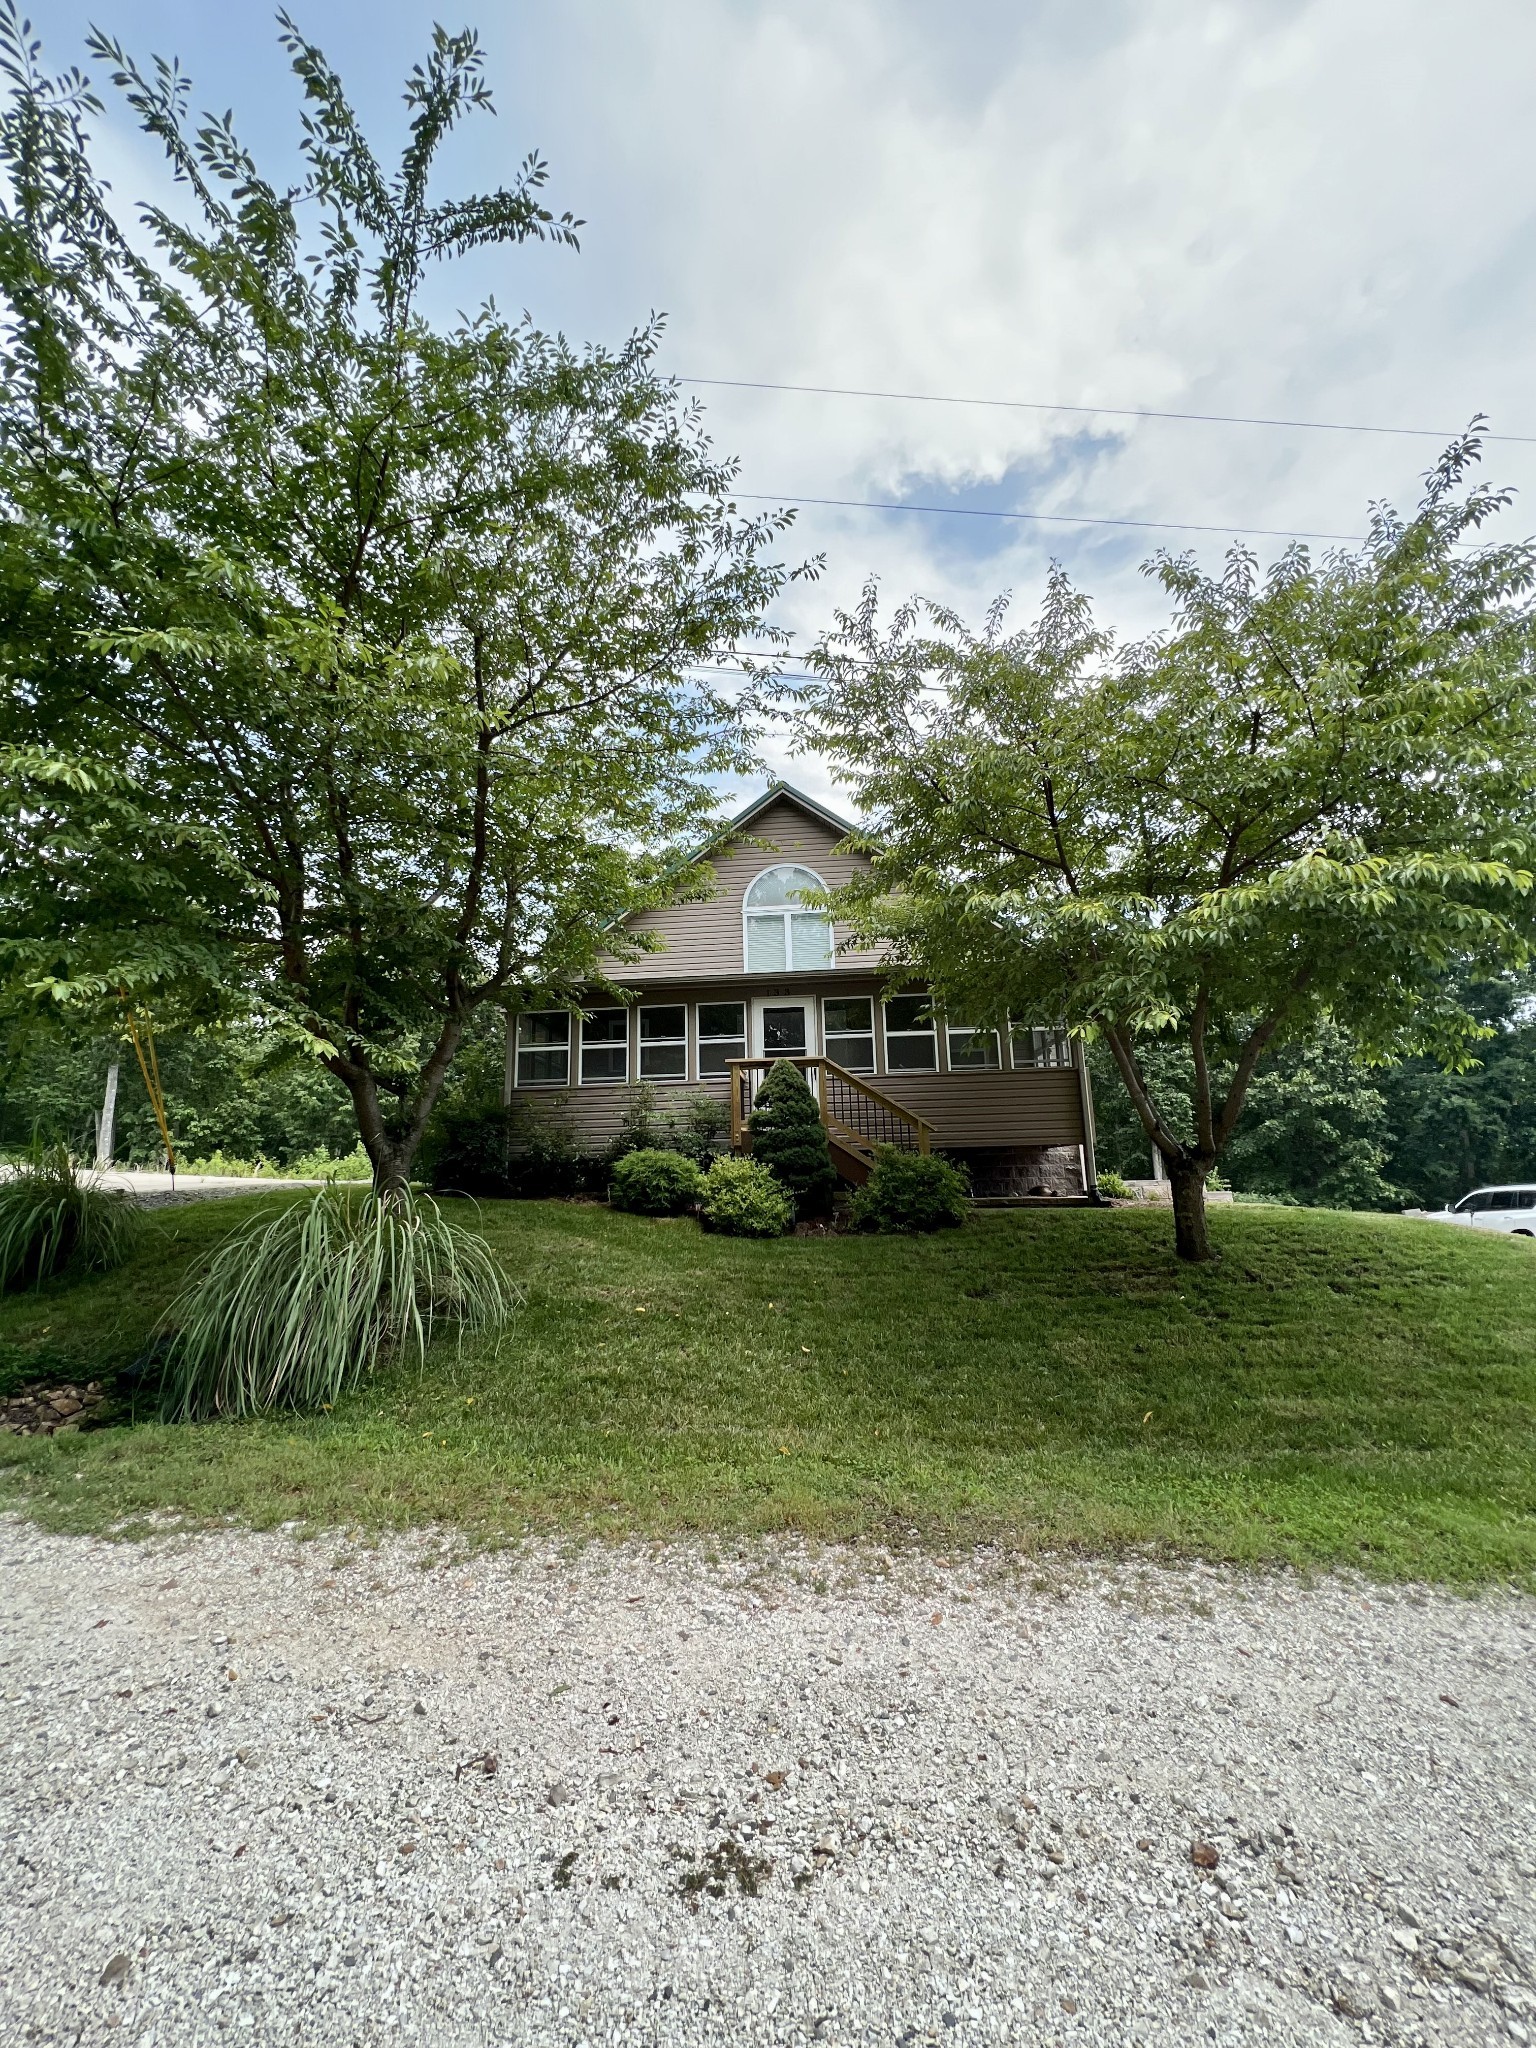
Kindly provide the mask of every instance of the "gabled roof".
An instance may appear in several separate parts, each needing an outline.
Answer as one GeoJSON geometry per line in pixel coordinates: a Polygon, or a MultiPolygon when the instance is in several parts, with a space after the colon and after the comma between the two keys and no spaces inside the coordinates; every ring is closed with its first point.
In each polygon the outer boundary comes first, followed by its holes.
{"type": "Polygon", "coordinates": [[[786,781],[776,780],[738,815],[726,823],[700,848],[688,856],[689,865],[738,833],[743,832],[764,812],[780,800],[791,804],[844,836],[852,834],[859,829],[786,781]]]}

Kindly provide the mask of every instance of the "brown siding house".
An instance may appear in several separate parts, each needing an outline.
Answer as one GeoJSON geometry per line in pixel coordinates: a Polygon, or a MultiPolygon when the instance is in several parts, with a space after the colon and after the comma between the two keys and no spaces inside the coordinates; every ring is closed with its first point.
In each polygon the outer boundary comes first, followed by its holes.
{"type": "Polygon", "coordinates": [[[1009,1030],[975,1033],[968,1021],[935,1017],[922,990],[885,991],[878,956],[852,948],[850,933],[801,901],[800,891],[836,887],[850,879],[864,857],[838,850],[851,828],[808,797],[781,782],[745,810],[697,860],[709,862],[714,888],[707,898],[637,913],[630,928],[657,934],[663,947],[634,961],[605,963],[631,999],[622,1005],[594,989],[584,1014],[530,1010],[510,1021],[507,1052],[506,1097],[533,1118],[557,1117],[584,1149],[600,1150],[617,1137],[638,1088],[652,1089],[661,1113],[702,1092],[716,1097],[729,1108],[732,1143],[749,1143],[743,1125],[756,1087],[775,1057],[795,1059],[819,1097],[839,1168],[849,1180],[863,1180],[877,1143],[942,1151],[967,1163],[978,1194],[1081,1196],[1095,1191],[1091,1096],[1079,1045],[1049,1025],[1018,1019],[1009,1030]]]}

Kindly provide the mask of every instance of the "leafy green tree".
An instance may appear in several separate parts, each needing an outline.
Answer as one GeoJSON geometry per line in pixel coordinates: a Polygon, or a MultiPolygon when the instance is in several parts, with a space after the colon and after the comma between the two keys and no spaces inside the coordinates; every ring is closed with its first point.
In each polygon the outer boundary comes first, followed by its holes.
{"type": "Polygon", "coordinates": [[[1454,1068],[1473,1056],[1480,1028],[1447,975],[1459,963],[1497,972],[1528,955],[1533,828],[1531,545],[1481,543],[1477,531],[1507,496],[1466,482],[1479,445],[1471,435],[1446,451],[1412,519],[1376,507],[1365,544],[1320,557],[1293,545],[1266,574],[1238,547],[1213,579],[1187,558],[1158,557],[1150,567],[1174,603],[1171,630],[1115,658],[1082,597],[1054,570],[1038,623],[1008,635],[1000,602],[976,636],[953,613],[912,602],[882,631],[874,588],[814,656],[821,679],[804,693],[804,739],[828,752],[870,817],[870,870],[841,894],[839,909],[865,937],[886,939],[896,968],[926,977],[953,1013],[984,1022],[1057,1020],[1105,1042],[1147,1137],[1169,1166],[1179,1255],[1210,1258],[1203,1189],[1231,1143],[1260,1064],[1329,1019],[1371,1060],[1420,1052],[1454,1068]],[[1191,1127],[1178,1131],[1144,1057],[1177,1036],[1189,1052],[1191,1127]]]}
{"type": "Polygon", "coordinates": [[[699,665],[759,625],[785,574],[768,556],[783,518],[741,520],[697,414],[656,371],[654,323],[616,350],[574,348],[490,307],[443,327],[423,315],[420,289],[429,266],[476,248],[548,239],[574,247],[579,222],[542,204],[545,166],[530,156],[508,189],[445,199],[431,183],[440,146],[463,117],[490,104],[476,39],[440,31],[406,85],[408,139],[392,171],[374,152],[325,57],[279,17],[303,100],[301,180],[291,188],[264,176],[225,117],[190,118],[187,82],[171,63],[144,70],[104,36],[91,46],[171,164],[186,208],[142,210],[154,256],[141,256],[95,167],[87,126],[98,105],[80,74],[49,79],[12,6],[0,0],[0,61],[12,86],[0,130],[0,780],[9,803],[0,878],[0,969],[11,992],[74,1003],[105,1029],[130,1001],[173,1023],[258,1015],[342,1082],[381,1190],[401,1190],[435,1102],[477,1012],[574,997],[621,913],[665,894],[671,857],[713,809],[710,777],[749,759],[737,703],[699,682],[699,665]]]}
{"type": "Polygon", "coordinates": [[[754,1157],[767,1167],[790,1193],[800,1216],[824,1215],[830,1212],[837,1179],[819,1106],[798,1069],[786,1059],[775,1062],[758,1091],[748,1119],[754,1157]]]}

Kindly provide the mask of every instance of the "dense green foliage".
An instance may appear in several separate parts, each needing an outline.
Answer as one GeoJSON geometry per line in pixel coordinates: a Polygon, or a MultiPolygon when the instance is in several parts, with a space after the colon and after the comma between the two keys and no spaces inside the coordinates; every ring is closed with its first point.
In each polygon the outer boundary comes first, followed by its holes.
{"type": "MultiPolygon", "coordinates": [[[[1529,956],[1536,857],[1536,646],[1532,626],[1533,545],[1483,543],[1479,530],[1509,497],[1467,481],[1479,451],[1475,434],[1447,450],[1410,519],[1376,506],[1364,545],[1316,557],[1296,543],[1263,576],[1249,551],[1232,548],[1218,578],[1168,555],[1151,565],[1174,607],[1170,630],[1117,655],[1061,572],[1052,573],[1039,620],[1010,634],[999,603],[978,635],[948,611],[911,602],[883,628],[874,587],[811,660],[825,680],[805,690],[806,742],[829,752],[869,817],[871,866],[838,895],[840,913],[933,988],[951,1013],[987,1025],[1061,1021],[1101,1039],[1172,1182],[1177,1246],[1192,1261],[1209,1255],[1203,1185],[1230,1147],[1260,1068],[1286,1041],[1303,1045],[1330,1024],[1367,1057],[1427,1056],[1453,1068],[1477,1052],[1478,1019],[1460,998],[1460,975],[1518,970],[1529,956]],[[1154,1085],[1155,1054],[1175,1038],[1188,1050],[1187,1127],[1154,1085]]],[[[1369,1169],[1370,1137],[1344,1133],[1347,1175],[1369,1169]]]]}
{"type": "Polygon", "coordinates": [[[175,66],[142,67],[102,35],[90,45],[169,164],[175,203],[120,218],[88,131],[98,105],[81,77],[48,78],[9,0],[0,0],[0,50],[10,88],[0,122],[0,995],[71,1004],[108,1034],[131,1003],[162,1026],[259,1018],[342,1084],[381,1186],[402,1186],[438,1096],[478,1015],[566,995],[626,938],[614,918],[674,890],[673,858],[715,810],[713,776],[750,760],[739,703],[700,680],[714,654],[755,633],[785,574],[767,558],[784,518],[741,519],[698,416],[656,367],[656,323],[614,349],[580,349],[488,307],[435,327],[420,308],[426,270],[476,248],[575,242],[576,221],[543,205],[544,165],[530,156],[505,190],[444,197],[433,182],[443,144],[490,101],[476,38],[439,31],[404,87],[409,130],[392,168],[369,145],[334,70],[284,19],[282,35],[303,101],[297,177],[264,175],[226,117],[195,118],[175,66]]]}
{"type": "Polygon", "coordinates": [[[451,1322],[462,1332],[498,1332],[513,1312],[520,1294],[481,1237],[443,1215],[434,1203],[329,1190],[238,1227],[191,1276],[164,1316],[164,1412],[183,1421],[218,1415],[238,1417],[332,1405],[385,1358],[399,1353],[421,1360],[439,1322],[451,1322]]]}
{"type": "MultiPolygon", "coordinates": [[[[1224,1159],[1224,1175],[1234,1188],[1339,1208],[1441,1207],[1480,1184],[1536,1179],[1536,1023],[1529,1018],[1529,988],[1522,982],[1472,983],[1464,992],[1468,1007],[1493,1033],[1477,1046],[1475,1066],[1450,1073],[1428,1059],[1412,1059],[1387,1067],[1366,1066],[1341,1032],[1324,1025],[1304,1042],[1285,1043],[1254,1081],[1247,1110],[1224,1159]]],[[[1149,1143],[1106,1049],[1091,1052],[1100,1165],[1140,1179],[1149,1173],[1149,1143]]],[[[1142,1054],[1175,1129],[1193,1130],[1192,1075],[1188,1050],[1169,1044],[1145,1047],[1142,1054]]]]}
{"type": "Polygon", "coordinates": [[[948,1161],[937,1156],[908,1153],[889,1146],[881,1149],[869,1178],[852,1199],[852,1217],[859,1228],[870,1231],[924,1234],[962,1225],[969,1214],[967,1177],[948,1161]]]}
{"type": "Polygon", "coordinates": [[[104,1272],[122,1263],[138,1240],[140,1215],[127,1195],[78,1176],[63,1148],[53,1148],[6,1171],[0,1179],[0,1291],[40,1283],[70,1268],[83,1272],[104,1272]]]}
{"type": "Polygon", "coordinates": [[[838,1181],[819,1107],[800,1071],[787,1060],[777,1060],[757,1092],[748,1120],[754,1157],[767,1167],[791,1194],[797,1214],[806,1218],[829,1214],[838,1181]]]}
{"type": "MultiPolygon", "coordinates": [[[[344,1157],[357,1143],[356,1121],[346,1091],[334,1077],[273,1035],[238,1027],[202,1037],[164,1036],[158,1043],[158,1059],[178,1154],[190,1160],[214,1154],[284,1168],[318,1152],[344,1157]]],[[[107,1068],[114,1057],[120,1065],[114,1158],[121,1165],[157,1164],[164,1149],[131,1048],[109,1037],[52,1025],[17,1026],[0,1062],[0,1153],[24,1148],[35,1134],[45,1144],[64,1144],[76,1158],[92,1158],[107,1068]]]]}
{"type": "Polygon", "coordinates": [[[700,1195],[702,1178],[696,1163],[679,1153],[667,1150],[646,1148],[629,1152],[617,1160],[612,1169],[608,1201],[615,1208],[646,1216],[672,1216],[693,1209],[700,1195]]]}
{"type": "Polygon", "coordinates": [[[700,1219],[706,1229],[727,1236],[763,1238],[782,1236],[794,1227],[794,1203],[781,1182],[766,1166],[751,1158],[721,1154],[714,1159],[703,1176],[699,1203],[700,1219]]]}
{"type": "MultiPolygon", "coordinates": [[[[5,1495],[62,1528],[150,1530],[154,1515],[365,1530],[414,1525],[483,1535],[790,1531],[950,1548],[971,1538],[1044,1553],[1150,1545],[1204,1557],[1352,1566],[1402,1579],[1536,1579],[1536,1248],[1438,1225],[1295,1209],[1213,1208],[1218,1264],[1177,1264],[1163,1218],[1142,1209],[979,1212],[963,1231],[926,1238],[810,1234],[754,1243],[622,1215],[600,1205],[503,1203],[476,1217],[502,1266],[529,1284],[513,1346],[467,1337],[370,1376],[328,1413],[189,1429],[141,1423],[55,1440],[0,1439],[5,1495]]],[[[242,1216],[277,1214],[286,1198],[270,1194],[152,1213],[145,1252],[113,1275],[0,1299],[0,1362],[96,1377],[136,1356],[190,1266],[242,1216]]]]}

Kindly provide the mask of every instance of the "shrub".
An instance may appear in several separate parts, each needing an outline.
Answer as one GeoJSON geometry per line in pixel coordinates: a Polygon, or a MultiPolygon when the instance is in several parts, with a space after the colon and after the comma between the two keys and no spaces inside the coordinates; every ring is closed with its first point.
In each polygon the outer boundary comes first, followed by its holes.
{"type": "Polygon", "coordinates": [[[748,1121],[753,1141],[753,1156],[770,1169],[791,1194],[800,1215],[824,1215],[830,1210],[837,1179],[818,1105],[797,1068],[784,1059],[776,1062],[759,1090],[748,1121]]]}
{"type": "Polygon", "coordinates": [[[0,1179],[0,1291],[40,1282],[66,1269],[104,1272],[124,1262],[140,1232],[141,1217],[128,1194],[77,1175],[66,1150],[61,1145],[19,1165],[0,1179]]]}
{"type": "Polygon", "coordinates": [[[379,1201],[374,1196],[329,1188],[238,1228],[194,1273],[162,1321],[165,1414],[181,1421],[210,1415],[247,1416],[284,1408],[309,1408],[332,1403],[370,1372],[387,1352],[409,1350],[421,1358],[439,1320],[453,1321],[461,1331],[494,1329],[507,1321],[521,1297],[482,1239],[445,1218],[430,1199],[379,1201]]]}
{"type": "Polygon", "coordinates": [[[614,1165],[608,1198],[613,1207],[639,1214],[657,1216],[679,1214],[693,1207],[700,1194],[702,1178],[696,1165],[678,1152],[649,1148],[628,1153],[614,1165]]]}
{"type": "Polygon", "coordinates": [[[1135,1200],[1136,1192],[1126,1180],[1116,1171],[1100,1172],[1096,1179],[1099,1193],[1104,1197],[1116,1200],[1135,1200]]]}
{"type": "Polygon", "coordinates": [[[692,1159],[703,1169],[719,1154],[720,1142],[728,1130],[730,1119],[727,1105],[717,1097],[700,1092],[684,1097],[667,1117],[666,1124],[672,1148],[692,1159]]]}
{"type": "Polygon", "coordinates": [[[430,1182],[435,1192],[487,1196],[506,1196],[512,1193],[510,1151],[511,1132],[508,1111],[499,1103],[478,1102],[439,1111],[430,1129],[427,1153],[430,1182]]]}
{"type": "Polygon", "coordinates": [[[323,1148],[298,1156],[281,1170],[283,1177],[303,1179],[322,1179],[330,1181],[372,1182],[373,1166],[360,1140],[350,1153],[335,1156],[323,1148]]]}
{"type": "Polygon", "coordinates": [[[720,1234],[760,1238],[780,1236],[792,1229],[795,1207],[786,1189],[770,1170],[754,1159],[725,1155],[716,1157],[703,1177],[699,1212],[705,1228],[720,1234]]]}
{"type": "Polygon", "coordinates": [[[967,1217],[968,1184],[965,1175],[950,1162],[935,1156],[902,1152],[892,1148],[881,1148],[869,1179],[853,1199],[852,1216],[859,1228],[887,1232],[930,1232],[963,1224],[967,1217]]]}

